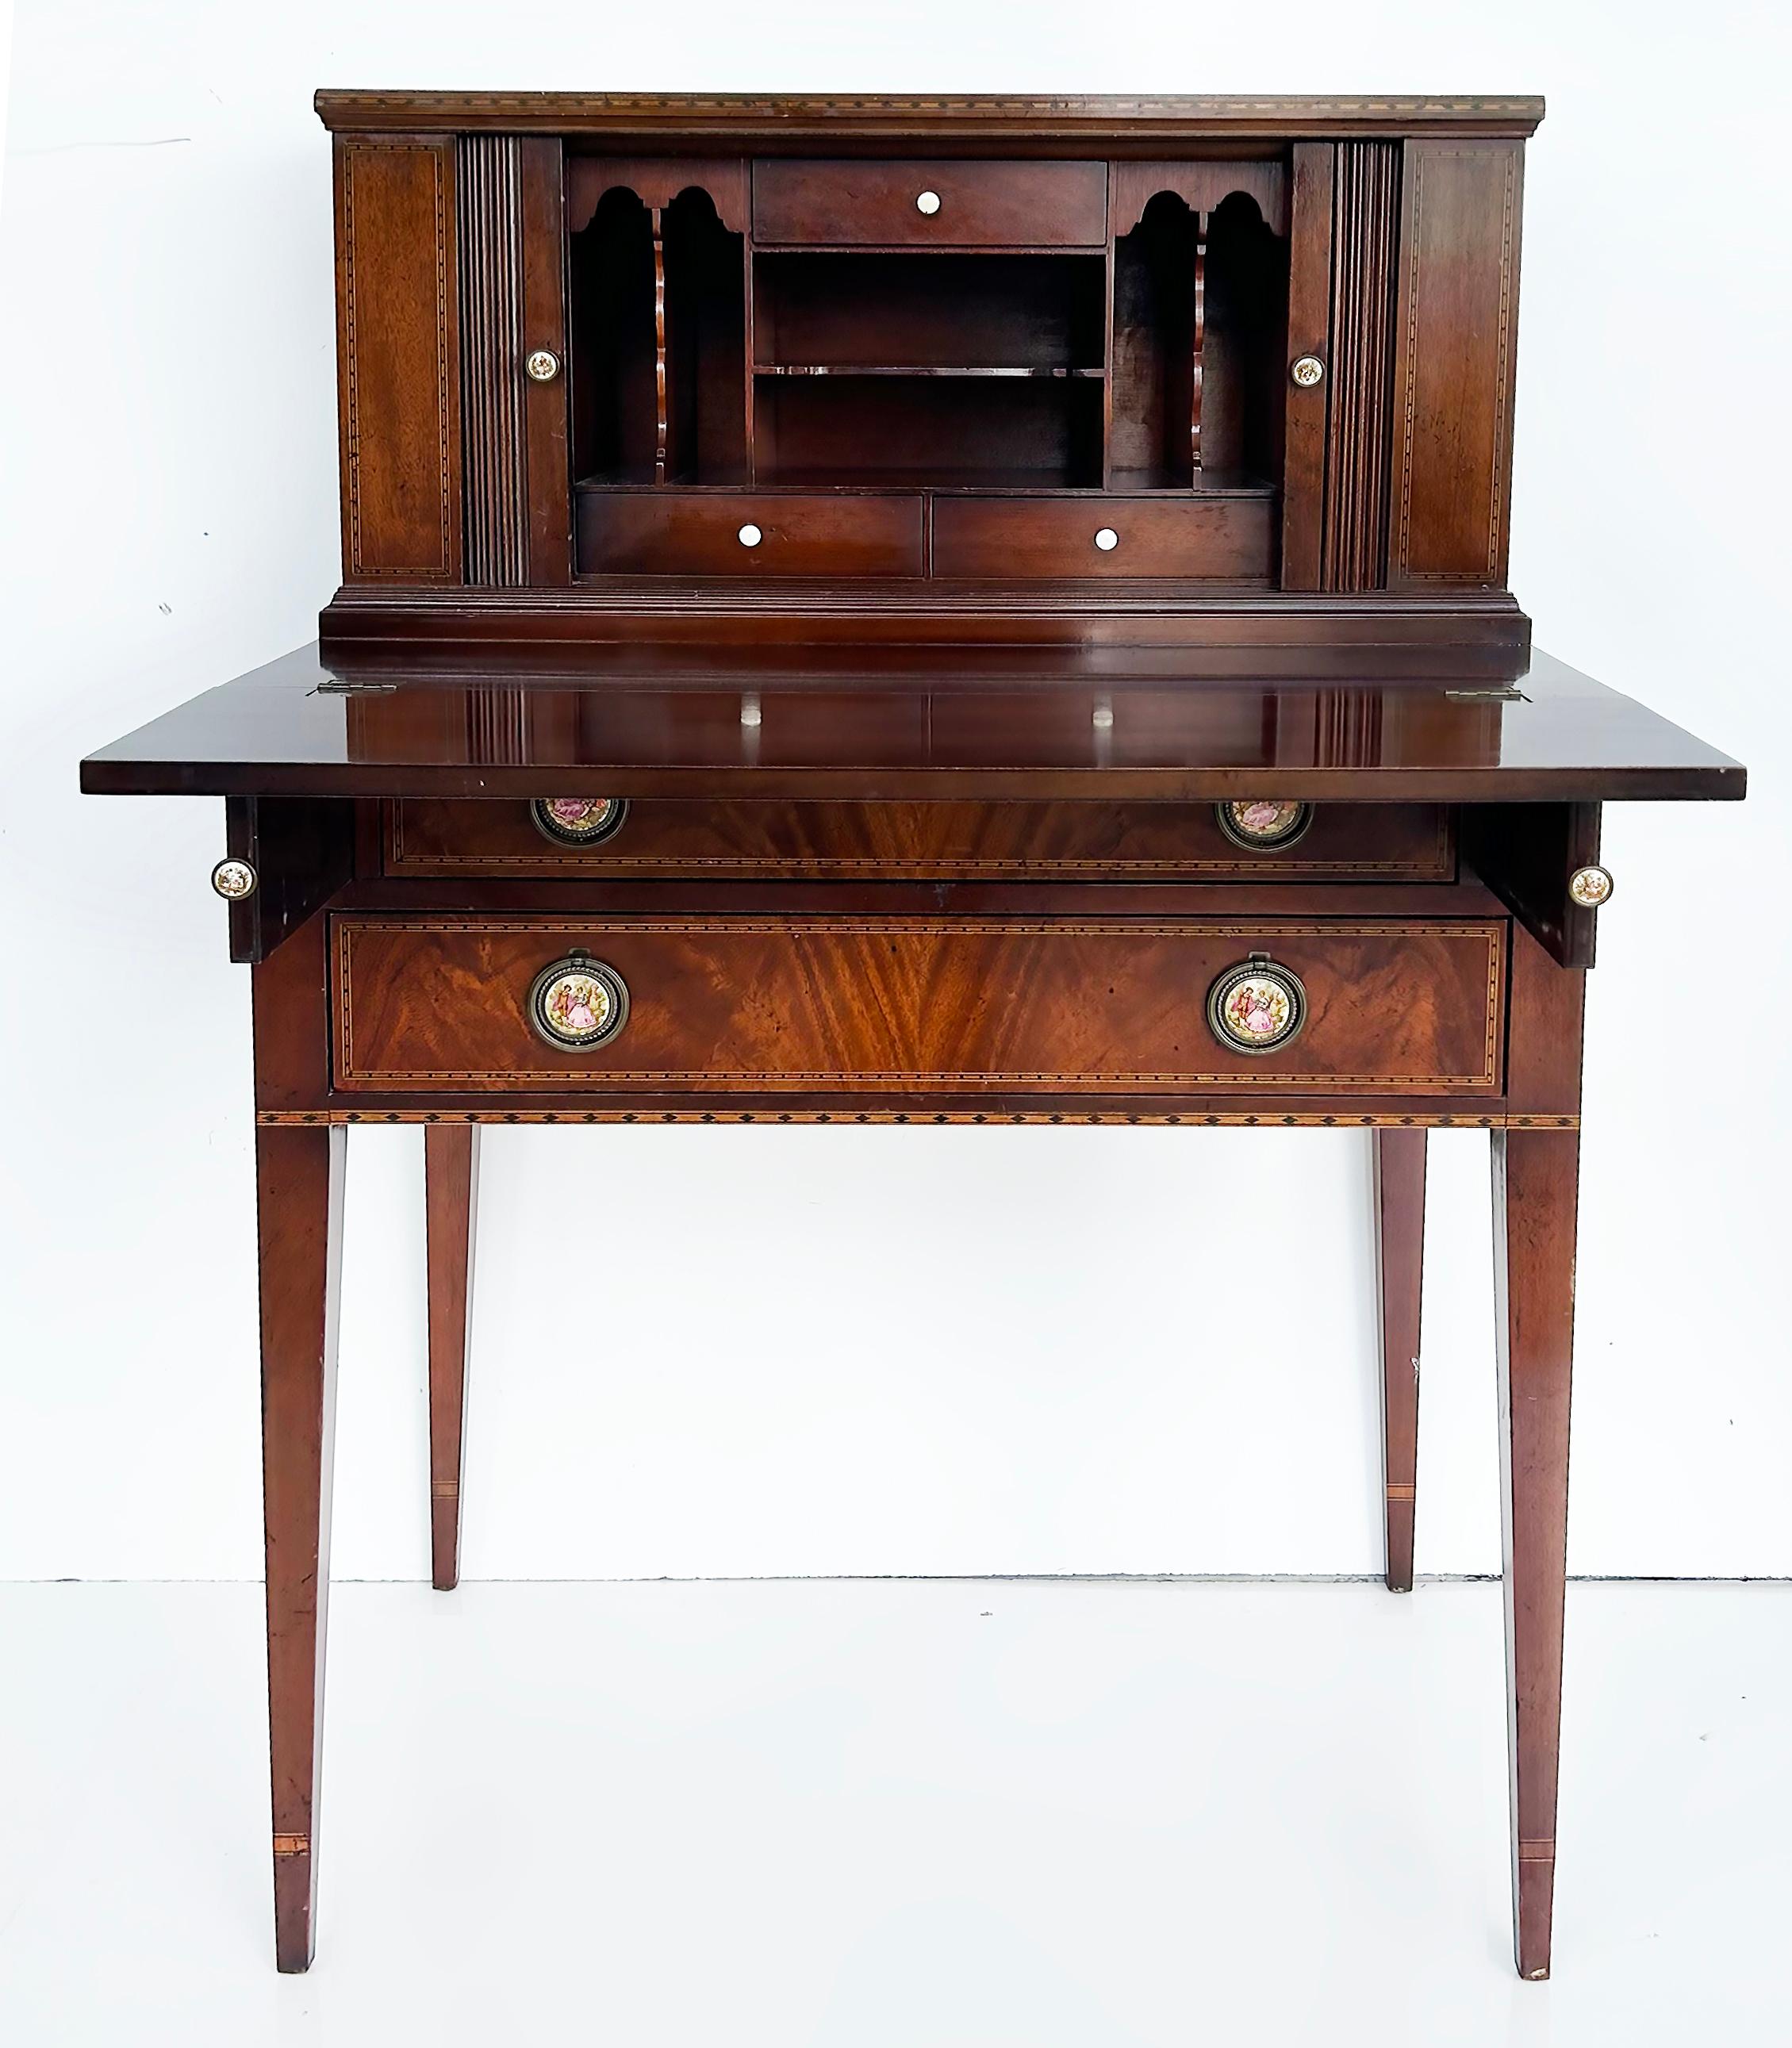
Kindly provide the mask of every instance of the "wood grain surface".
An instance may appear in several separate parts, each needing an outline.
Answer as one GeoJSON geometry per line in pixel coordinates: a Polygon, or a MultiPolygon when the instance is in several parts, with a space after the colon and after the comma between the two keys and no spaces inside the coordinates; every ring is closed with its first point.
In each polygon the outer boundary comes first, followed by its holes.
{"type": "Polygon", "coordinates": [[[332,919],[336,1088],[412,1091],[682,1088],[1037,1091],[1061,1095],[1221,1087],[1256,1096],[1318,1086],[1328,1092],[1496,1093],[1499,1088],[1505,955],[1503,924],[1040,921],[851,917],[595,919],[573,925],[532,917],[409,918],[344,915],[332,919]],[[1216,1042],[1204,1016],[1207,991],[1220,972],[1259,951],[1293,968],[1306,983],[1311,1014],[1301,1035],[1278,1053],[1253,1057],[1216,1042]],[[631,995],[630,1022],[619,1037],[595,1052],[565,1053],[541,1041],[526,1015],[529,987],[537,971],[578,947],[619,972],[631,995]]]}
{"type": "Polygon", "coordinates": [[[932,560],[939,576],[1107,579],[1158,576],[1268,582],[1274,569],[1278,521],[1273,495],[1196,495],[1173,499],[1124,497],[1110,492],[1098,498],[936,497],[932,506],[932,560]],[[1104,529],[1117,536],[1111,550],[1099,549],[1094,536],[1104,529]]]}
{"type": "Polygon", "coordinates": [[[1224,837],[1211,805],[692,804],[637,799],[614,837],[584,848],[549,841],[534,825],[528,804],[408,799],[385,806],[385,870],[390,875],[840,876],[867,879],[1023,876],[1238,879],[1246,880],[1452,880],[1456,870],[1453,812],[1445,806],[1363,805],[1318,805],[1306,833],[1289,846],[1244,851],[1224,837]]]}
{"type": "Polygon", "coordinates": [[[940,247],[1090,246],[1102,244],[1107,235],[1107,167],[1105,162],[810,158],[761,161],[753,169],[753,232],[758,244],[940,247]],[[923,192],[933,192],[941,203],[932,214],[919,211],[915,201],[923,192]]]}
{"type": "Polygon", "coordinates": [[[1383,1129],[1374,1138],[1375,1213],[1380,1333],[1385,1578],[1390,1590],[1410,1591],[1413,1584],[1426,1150],[1425,1131],[1383,1129]]]}
{"type": "Polygon", "coordinates": [[[455,144],[452,135],[403,140],[350,140],[336,145],[337,312],[344,575],[347,580],[459,584],[461,579],[461,459],[455,144]]]}
{"type": "Polygon", "coordinates": [[[705,494],[667,490],[578,492],[577,543],[579,569],[646,575],[913,576],[924,570],[924,503],[919,495],[705,494]],[[757,529],[758,541],[749,545],[740,538],[743,529],[757,529]]]}

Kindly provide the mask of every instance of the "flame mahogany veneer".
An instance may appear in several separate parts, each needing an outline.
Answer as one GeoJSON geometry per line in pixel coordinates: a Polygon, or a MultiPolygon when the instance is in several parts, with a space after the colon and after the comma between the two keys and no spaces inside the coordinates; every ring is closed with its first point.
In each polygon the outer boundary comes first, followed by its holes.
{"type": "Polygon", "coordinates": [[[1244,1099],[1307,1092],[1496,1095],[1502,1048],[1504,924],[1181,920],[823,916],[550,919],[339,916],[332,921],[335,1083],[340,1092],[718,1090],[736,1087],[906,1092],[956,1086],[1053,1096],[1237,1090],[1244,1099]],[[1196,996],[1253,948],[1301,975],[1311,1007],[1305,1030],[1281,1057],[1258,1057],[1216,1043],[1196,996]],[[632,993],[629,1022],[619,1039],[594,1052],[569,1053],[544,1043],[528,1022],[527,991],[538,968],[576,946],[593,952],[621,973],[632,993]]]}

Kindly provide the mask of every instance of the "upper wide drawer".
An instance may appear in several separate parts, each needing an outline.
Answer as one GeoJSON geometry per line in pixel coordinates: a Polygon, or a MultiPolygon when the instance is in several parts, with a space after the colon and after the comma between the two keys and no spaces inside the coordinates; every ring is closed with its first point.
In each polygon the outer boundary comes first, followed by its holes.
{"type": "Polygon", "coordinates": [[[933,569],[940,576],[1041,578],[1204,577],[1261,581],[1272,576],[1275,565],[1277,517],[1274,497],[1266,494],[1245,495],[960,498],[939,496],[933,506],[933,569]]]}
{"type": "Polygon", "coordinates": [[[752,170],[754,238],[761,244],[921,247],[1088,246],[1104,244],[1107,237],[1107,169],[1104,162],[770,159],[756,161],[752,170]]]}
{"type": "Polygon", "coordinates": [[[1156,880],[1451,882],[1456,871],[1452,815],[1445,807],[1367,804],[1243,806],[1244,819],[1227,832],[1224,805],[1165,803],[859,803],[615,800],[599,814],[575,771],[564,798],[588,807],[570,826],[559,823],[551,801],[394,799],[386,808],[386,871],[392,875],[833,876],[903,879],[1108,877],[1156,880]]]}
{"type": "Polygon", "coordinates": [[[669,491],[584,491],[579,494],[578,565],[581,572],[696,575],[920,576],[924,568],[923,502],[918,495],[712,493],[669,491]]]}

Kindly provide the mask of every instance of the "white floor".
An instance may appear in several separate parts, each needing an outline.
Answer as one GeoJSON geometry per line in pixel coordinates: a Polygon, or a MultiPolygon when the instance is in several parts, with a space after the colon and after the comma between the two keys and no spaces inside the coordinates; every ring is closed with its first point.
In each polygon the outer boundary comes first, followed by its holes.
{"type": "Polygon", "coordinates": [[[271,1965],[258,1587],[18,1584],[0,1588],[0,2038],[9,2047],[258,2048],[258,2043],[613,2044],[623,2048],[1279,2048],[1780,2045],[1792,2038],[1792,1587],[1581,1584],[1572,1589],[1554,1981],[1522,1985],[1509,1962],[1499,1596],[1492,1584],[1424,1584],[1409,1599],[1357,1583],[805,1582],[344,1587],[334,1592],[319,1961],[307,1979],[279,1979],[271,1965]]]}

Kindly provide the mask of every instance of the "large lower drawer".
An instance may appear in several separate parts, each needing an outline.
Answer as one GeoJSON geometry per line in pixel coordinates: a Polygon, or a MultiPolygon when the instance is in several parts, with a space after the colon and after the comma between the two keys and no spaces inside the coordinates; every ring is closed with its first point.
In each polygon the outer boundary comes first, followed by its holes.
{"type": "Polygon", "coordinates": [[[708,492],[592,487],[578,493],[578,567],[584,573],[848,576],[918,576],[924,571],[924,503],[919,495],[708,492]]]}
{"type": "Polygon", "coordinates": [[[754,1090],[807,1092],[995,1089],[1054,1094],[1224,1090],[1259,1099],[1282,1092],[1492,1095],[1500,1089],[1505,925],[1496,921],[1257,921],[971,918],[410,917],[346,913],[332,920],[335,1087],[345,1092],[754,1090]],[[1209,1017],[1209,995],[1256,955],[1301,987],[1304,1023],[1273,1051],[1245,1050],[1224,1040],[1209,1017]],[[573,1050],[549,1042],[531,1013],[576,954],[607,972],[605,995],[583,988],[568,1029],[624,1019],[607,1041],[573,1050]]]}
{"type": "Polygon", "coordinates": [[[927,879],[992,876],[1282,880],[1452,881],[1456,864],[1449,808],[1418,805],[1318,805],[1286,842],[1241,846],[1228,836],[1214,805],[1135,803],[772,803],[632,800],[597,824],[603,836],[583,842],[554,839],[552,805],[545,828],[529,801],[468,800],[395,799],[387,810],[385,868],[391,875],[801,875],[927,879]]]}
{"type": "Polygon", "coordinates": [[[1166,577],[1267,580],[1275,568],[1277,514],[1272,494],[1240,494],[1176,497],[1107,495],[1097,497],[936,498],[933,508],[933,568],[936,576],[1026,579],[1166,577]]]}

